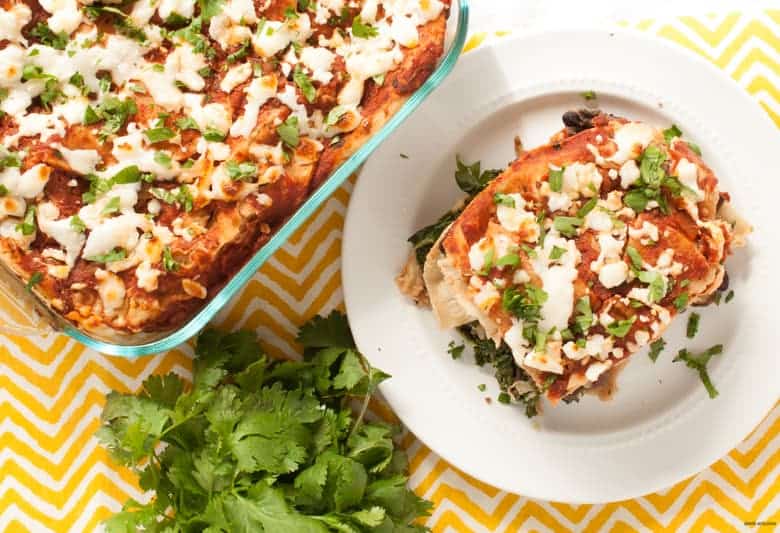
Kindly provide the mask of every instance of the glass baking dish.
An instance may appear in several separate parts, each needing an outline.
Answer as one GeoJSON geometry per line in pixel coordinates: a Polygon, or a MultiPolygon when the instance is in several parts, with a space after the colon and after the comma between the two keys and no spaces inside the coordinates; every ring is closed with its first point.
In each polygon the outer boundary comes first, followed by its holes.
{"type": "Polygon", "coordinates": [[[129,357],[135,357],[169,350],[193,337],[241,290],[256,272],[277,250],[349,176],[353,174],[366,159],[443,81],[452,70],[463,49],[468,29],[468,0],[451,0],[445,44],[445,51],[437,67],[431,75],[386,124],[335,171],[300,207],[209,302],[179,328],[171,331],[128,335],[125,342],[108,341],[79,330],[50,308],[32,292],[26,290],[23,282],[4,264],[0,267],[0,333],[25,336],[62,332],[89,347],[105,354],[129,357]]]}

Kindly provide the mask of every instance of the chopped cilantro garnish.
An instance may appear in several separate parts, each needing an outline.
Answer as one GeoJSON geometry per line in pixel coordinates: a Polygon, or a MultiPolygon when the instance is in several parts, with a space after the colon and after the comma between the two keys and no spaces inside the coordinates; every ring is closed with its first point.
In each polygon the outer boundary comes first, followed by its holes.
{"type": "Polygon", "coordinates": [[[689,294],[686,292],[681,292],[674,300],[674,305],[677,311],[680,312],[687,306],[689,298],[689,294]]]}
{"type": "Polygon", "coordinates": [[[97,176],[89,173],[86,177],[90,182],[90,187],[88,191],[82,194],[82,198],[83,202],[89,204],[95,202],[98,196],[107,192],[115,185],[120,184],[136,183],[141,180],[143,176],[137,166],[132,165],[122,169],[109,179],[101,179],[97,176]]]}
{"type": "Polygon", "coordinates": [[[112,197],[106,204],[101,213],[103,215],[108,215],[119,212],[120,208],[120,197],[112,197]]]}
{"type": "Polygon", "coordinates": [[[554,245],[549,255],[549,259],[554,261],[555,260],[559,259],[567,252],[566,248],[559,247],[554,245]]]}
{"type": "Polygon", "coordinates": [[[42,22],[38,22],[30,32],[31,36],[38,39],[43,44],[59,50],[64,50],[69,42],[69,37],[67,33],[63,31],[56,33],[50,29],[48,25],[42,22]]]}
{"type": "Polygon", "coordinates": [[[162,151],[155,152],[155,153],[153,158],[155,162],[166,168],[171,168],[172,164],[172,158],[170,154],[166,152],[162,151]]]}
{"type": "Polygon", "coordinates": [[[134,21],[130,16],[116,7],[95,5],[93,4],[84,8],[84,11],[90,19],[97,19],[101,14],[106,14],[110,16],[114,26],[119,33],[140,42],[147,42],[147,37],[145,33],[134,21]]]}
{"type": "Polygon", "coordinates": [[[692,142],[687,142],[688,147],[695,153],[700,156],[702,155],[702,151],[698,145],[692,142]]]}
{"type": "Polygon", "coordinates": [[[689,315],[686,330],[686,336],[689,338],[694,338],[698,331],[700,319],[700,315],[694,312],[689,315]]]}
{"type": "Polygon", "coordinates": [[[484,257],[483,267],[478,273],[483,276],[488,276],[490,272],[495,265],[494,263],[495,257],[495,252],[493,248],[490,248],[486,253],[484,257]]]}
{"type": "Polygon", "coordinates": [[[239,162],[232,160],[225,163],[227,174],[233,180],[246,180],[254,178],[257,173],[257,166],[250,162],[239,162]]]}
{"type": "Polygon", "coordinates": [[[586,295],[578,300],[575,306],[575,312],[577,313],[575,317],[575,327],[578,332],[583,335],[587,335],[588,329],[594,324],[594,318],[590,304],[590,298],[586,295]]]}
{"type": "Polygon", "coordinates": [[[366,39],[376,37],[378,34],[378,30],[374,27],[367,23],[364,23],[359,15],[353,19],[352,26],[352,32],[353,36],[366,39]]]}
{"type": "Polygon", "coordinates": [[[513,315],[527,322],[532,322],[540,320],[541,316],[541,307],[547,301],[548,297],[547,293],[542,289],[530,284],[526,284],[520,288],[511,287],[504,291],[502,298],[502,304],[503,308],[513,315]]]}
{"type": "Polygon", "coordinates": [[[725,303],[729,303],[734,297],[735,294],[733,290],[730,290],[727,294],[724,301],[725,303]]]}
{"type": "Polygon", "coordinates": [[[580,218],[584,218],[588,214],[596,207],[598,201],[598,197],[593,197],[580,207],[580,209],[576,212],[576,216],[580,218]]]}
{"type": "Polygon", "coordinates": [[[85,257],[86,260],[92,262],[105,263],[109,263],[119,261],[125,259],[127,255],[127,251],[122,248],[116,248],[106,253],[93,256],[85,257]]]}
{"type": "Polygon", "coordinates": [[[712,357],[716,355],[720,355],[723,351],[723,345],[718,344],[699,354],[690,353],[687,349],[681,349],[673,360],[673,362],[683,361],[690,368],[697,371],[701,380],[707,391],[710,398],[714,398],[718,396],[718,392],[711,380],[707,370],[707,365],[712,357]]]}
{"type": "Polygon", "coordinates": [[[249,39],[242,43],[236,51],[228,55],[226,59],[228,63],[234,63],[246,58],[248,54],[250,43],[249,39]]]}
{"type": "Polygon", "coordinates": [[[4,184],[0,184],[0,197],[3,197],[8,195],[9,191],[7,188],[4,184]]]}
{"type": "Polygon", "coordinates": [[[36,207],[33,205],[28,206],[23,219],[21,223],[16,224],[15,229],[21,233],[26,236],[32,235],[37,229],[35,216],[36,212],[36,207]]]}
{"type": "Polygon", "coordinates": [[[663,130],[663,135],[666,142],[669,143],[676,137],[680,137],[684,134],[674,123],[670,128],[663,130]]]}
{"type": "Polygon", "coordinates": [[[169,204],[177,204],[187,212],[191,211],[193,207],[193,199],[188,189],[184,184],[175,189],[154,188],[150,188],[149,191],[155,198],[169,204]]]}
{"type": "Polygon", "coordinates": [[[577,227],[581,227],[584,222],[582,218],[566,216],[556,216],[553,221],[553,226],[558,232],[567,237],[575,237],[577,232],[577,227]]]}
{"type": "Polygon", "coordinates": [[[101,104],[95,108],[88,106],[85,112],[84,123],[90,125],[98,122],[101,120],[105,120],[100,136],[104,140],[110,135],[118,132],[125,124],[129,117],[137,113],[137,107],[133,98],[127,98],[123,100],[110,96],[105,98],[101,104]]]}
{"type": "Polygon", "coordinates": [[[337,125],[339,119],[350,109],[346,106],[339,105],[332,108],[328,113],[326,117],[325,124],[329,126],[337,125]]]}
{"type": "Polygon", "coordinates": [[[87,228],[85,222],[77,215],[73,215],[70,219],[70,227],[79,233],[84,233],[87,228]]]}
{"type": "Polygon", "coordinates": [[[511,196],[507,194],[499,193],[495,193],[493,200],[496,205],[501,205],[513,208],[515,207],[515,199],[511,196]]]}
{"type": "Polygon", "coordinates": [[[290,20],[299,18],[299,15],[293,7],[287,6],[289,7],[285,8],[284,14],[285,18],[286,19],[290,20]]]}
{"type": "Polygon", "coordinates": [[[303,70],[299,64],[297,64],[293,74],[293,79],[295,83],[300,89],[302,93],[308,102],[311,103],[316,99],[316,90],[307,74],[303,70]]]}
{"type": "Polygon", "coordinates": [[[519,256],[515,253],[510,252],[497,260],[495,266],[500,267],[508,266],[515,267],[519,264],[520,260],[519,256]]]}
{"type": "Polygon", "coordinates": [[[176,127],[182,130],[193,129],[198,130],[199,127],[196,121],[191,117],[182,117],[175,120],[176,127]]]}
{"type": "Polygon", "coordinates": [[[565,167],[560,168],[562,169],[555,170],[551,169],[549,172],[549,178],[548,178],[550,189],[554,192],[559,192],[562,190],[563,180],[563,175],[565,167]]]}
{"type": "Polygon", "coordinates": [[[628,319],[622,320],[617,320],[613,322],[606,327],[607,332],[614,336],[621,338],[625,337],[628,333],[636,320],[636,316],[633,316],[628,319]]]}
{"type": "Polygon", "coordinates": [[[208,127],[202,134],[204,139],[211,142],[223,142],[226,138],[226,134],[223,132],[214,128],[208,127]]]}
{"type": "Polygon", "coordinates": [[[174,271],[179,268],[179,264],[174,258],[170,247],[166,245],[163,249],[162,260],[163,267],[167,271],[174,271]]]}
{"type": "Polygon", "coordinates": [[[587,101],[591,101],[596,99],[597,95],[595,91],[591,90],[588,90],[581,93],[580,92],[581,97],[587,101]]]}
{"type": "Polygon", "coordinates": [[[668,283],[666,278],[662,273],[651,271],[643,271],[638,274],[639,281],[648,284],[650,302],[658,302],[664,298],[668,290],[668,283]]]}
{"type": "Polygon", "coordinates": [[[623,196],[623,203],[638,213],[644,211],[650,201],[650,199],[643,189],[632,189],[623,196]]]}
{"type": "Polygon", "coordinates": [[[175,137],[176,133],[172,129],[165,127],[156,127],[149,129],[145,130],[144,133],[147,138],[151,143],[155,143],[169,140],[175,137]]]}
{"type": "Polygon", "coordinates": [[[448,352],[453,360],[461,358],[463,352],[466,346],[462,343],[458,345],[453,341],[450,341],[448,348],[448,352]]]}
{"type": "Polygon", "coordinates": [[[477,387],[480,392],[484,392],[486,389],[486,384],[479,384],[477,387]]]}
{"type": "Polygon", "coordinates": [[[643,260],[641,256],[637,250],[633,246],[629,245],[626,248],[626,252],[630,260],[630,265],[637,274],[643,267],[643,260]]]}
{"type": "Polygon", "coordinates": [[[36,271],[31,274],[31,275],[28,281],[25,286],[25,289],[29,292],[31,292],[34,286],[39,284],[43,279],[43,273],[36,271]]]}
{"type": "Polygon", "coordinates": [[[298,117],[291,115],[281,124],[275,129],[283,143],[289,147],[294,148],[298,146],[300,141],[299,136],[298,117]]]}
{"type": "Polygon", "coordinates": [[[666,346],[666,342],[663,338],[659,338],[659,339],[655,341],[650,344],[650,349],[648,355],[650,359],[654,362],[656,362],[660,354],[666,346]]]}
{"type": "Polygon", "coordinates": [[[511,402],[511,398],[508,393],[504,392],[499,393],[499,394],[497,399],[499,403],[506,404],[510,404],[511,402]]]}
{"type": "Polygon", "coordinates": [[[18,168],[21,167],[21,158],[17,152],[7,152],[4,156],[0,157],[0,170],[10,167],[14,167],[18,168]]]}
{"type": "Polygon", "coordinates": [[[493,169],[481,170],[481,162],[478,161],[469,165],[463,162],[458,154],[456,157],[456,166],[455,179],[460,189],[468,194],[473,195],[484,189],[490,181],[500,174],[501,170],[493,169]]]}

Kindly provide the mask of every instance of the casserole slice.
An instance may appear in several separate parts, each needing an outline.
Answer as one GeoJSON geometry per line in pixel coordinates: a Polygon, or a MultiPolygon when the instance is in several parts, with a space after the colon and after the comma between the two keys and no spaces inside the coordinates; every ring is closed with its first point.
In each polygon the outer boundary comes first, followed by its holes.
{"type": "MultiPolygon", "coordinates": [[[[723,261],[741,244],[751,228],[734,214],[714,174],[699,155],[698,148],[682,140],[675,129],[663,130],[641,122],[588,111],[565,115],[567,126],[547,144],[522,154],[470,201],[430,249],[421,270],[426,295],[442,328],[468,325],[481,342],[491,340],[497,348],[510,351],[516,365],[526,373],[553,404],[586,388],[610,383],[609,377],[635,353],[660,337],[675,316],[689,305],[707,304],[718,289],[728,284],[723,261]]],[[[399,278],[412,290],[413,272],[399,278]]]]}

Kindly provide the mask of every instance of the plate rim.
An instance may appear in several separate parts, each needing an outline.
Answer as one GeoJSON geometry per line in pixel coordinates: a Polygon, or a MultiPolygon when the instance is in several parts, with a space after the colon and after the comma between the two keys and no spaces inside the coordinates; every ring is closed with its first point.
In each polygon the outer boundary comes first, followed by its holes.
{"type": "MultiPolygon", "coordinates": [[[[739,94],[741,102],[749,103],[754,112],[750,119],[762,120],[763,124],[762,131],[778,133],[775,126],[767,115],[760,107],[757,101],[722,71],[701,57],[680,45],[663,40],[653,35],[626,28],[609,28],[586,26],[576,26],[543,30],[519,31],[469,52],[462,62],[479,62],[480,58],[494,48],[517,46],[525,40],[546,39],[574,32],[587,37],[597,34],[602,38],[606,32],[612,36],[619,34],[625,38],[638,40],[665,48],[672,53],[705,67],[710,76],[717,76],[723,85],[728,84],[735,98],[739,94]]],[[[761,418],[733,444],[722,446],[718,456],[712,459],[708,456],[690,468],[669,469],[658,482],[641,490],[606,498],[585,499],[558,496],[540,487],[532,488],[533,484],[526,483],[521,493],[532,498],[583,504],[604,503],[627,498],[632,498],[659,491],[699,472],[721,458],[748,436],[750,432],[764,420],[776,402],[776,398],[772,401],[766,400],[768,405],[761,409],[761,418]]],[[[425,432],[416,432],[417,423],[409,424],[402,414],[396,413],[414,435],[448,462],[470,475],[491,485],[511,493],[518,493],[517,488],[485,478],[471,468],[472,464],[462,462],[450,448],[433,445],[425,432]]],[[[350,254],[346,253],[352,238],[351,213],[355,212],[351,200],[345,221],[342,242],[342,284],[346,306],[349,311],[351,296],[351,284],[347,281],[350,254]]],[[[352,192],[352,197],[356,196],[365,180],[358,180],[352,192]]],[[[514,88],[514,92],[526,89],[531,85],[525,84],[514,88]]],[[[389,385],[381,385],[380,388],[384,393],[389,385]]],[[[486,106],[490,101],[485,101],[479,105],[486,106]]],[[[366,167],[370,168],[371,160],[366,167]]]]}

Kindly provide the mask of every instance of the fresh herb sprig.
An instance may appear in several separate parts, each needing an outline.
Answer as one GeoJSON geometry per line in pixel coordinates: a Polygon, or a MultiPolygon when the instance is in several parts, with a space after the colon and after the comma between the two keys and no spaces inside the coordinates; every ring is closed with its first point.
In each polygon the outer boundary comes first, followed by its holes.
{"type": "Polygon", "coordinates": [[[108,397],[98,435],[116,461],[137,471],[142,489],[155,494],[146,505],[132,500],[106,522],[107,532],[146,531],[279,531],[323,533],[331,531],[423,531],[411,522],[427,513],[431,505],[406,488],[406,457],[392,439],[392,428],[382,423],[364,421],[363,408],[356,415],[351,407],[352,399],[363,399],[362,406],[387,375],[371,366],[358,354],[344,314],[334,313],[326,318],[317,317],[301,328],[297,340],[305,348],[303,361],[271,362],[250,332],[224,333],[209,329],[198,337],[192,387],[174,374],[148,377],[138,395],[113,392],[108,397]]]}

